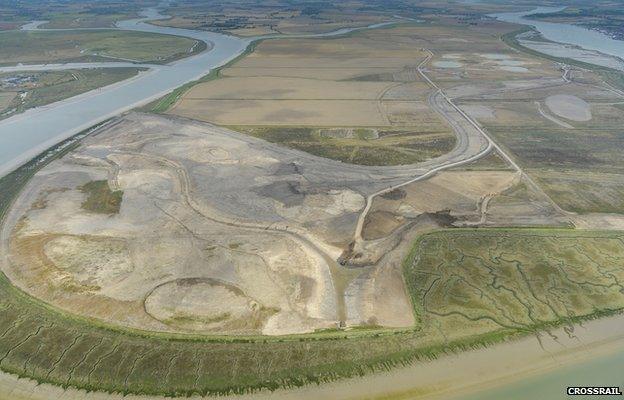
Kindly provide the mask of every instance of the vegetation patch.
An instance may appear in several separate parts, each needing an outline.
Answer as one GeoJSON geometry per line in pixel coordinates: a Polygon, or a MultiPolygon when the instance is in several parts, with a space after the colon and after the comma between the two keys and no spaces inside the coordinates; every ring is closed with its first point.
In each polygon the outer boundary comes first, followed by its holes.
{"type": "Polygon", "coordinates": [[[88,196],[82,204],[82,208],[95,213],[110,214],[115,214],[119,212],[123,196],[123,191],[120,190],[112,191],[107,180],[99,180],[89,182],[80,188],[88,196]]]}
{"type": "Polygon", "coordinates": [[[354,164],[363,165],[391,165],[414,164],[449,152],[455,144],[455,137],[446,133],[437,133],[421,134],[413,133],[408,129],[397,129],[389,133],[388,127],[382,130],[371,128],[331,128],[264,126],[233,126],[232,129],[275,143],[323,157],[354,164]]]}
{"type": "Polygon", "coordinates": [[[571,324],[579,318],[616,312],[624,308],[624,288],[621,284],[624,274],[621,266],[624,259],[624,246],[621,233],[556,230],[495,229],[491,230],[469,230],[443,231],[423,236],[418,241],[404,265],[405,280],[417,315],[422,324],[433,319],[443,332],[453,332],[456,321],[462,321],[466,328],[484,331],[506,329],[531,332],[558,324],[571,324]]]}

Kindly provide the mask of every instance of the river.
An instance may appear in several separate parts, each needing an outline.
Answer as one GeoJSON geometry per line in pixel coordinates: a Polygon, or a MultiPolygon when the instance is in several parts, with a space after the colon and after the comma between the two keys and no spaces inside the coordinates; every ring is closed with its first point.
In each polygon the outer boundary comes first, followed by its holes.
{"type": "Polygon", "coordinates": [[[537,30],[547,39],[556,42],[569,44],[581,47],[585,49],[598,51],[602,53],[621,58],[624,58],[624,41],[614,39],[604,33],[579,26],[570,24],[556,23],[524,18],[527,15],[538,13],[549,13],[562,10],[565,7],[538,7],[529,11],[491,14],[490,16],[494,17],[502,21],[533,26],[537,30]]]}
{"type": "Polygon", "coordinates": [[[153,100],[190,81],[200,78],[214,68],[223,65],[244,51],[251,41],[231,36],[209,32],[154,26],[145,21],[162,18],[154,8],[145,12],[143,18],[124,21],[117,23],[120,29],[176,35],[189,37],[209,43],[209,50],[164,66],[155,67],[133,78],[99,89],[94,90],[53,104],[32,109],[4,120],[0,122],[0,177],[49,147],[97,123],[123,112],[153,100]]]}
{"type": "MultiPolygon", "coordinates": [[[[624,377],[623,373],[624,361],[624,349],[612,354],[588,360],[576,365],[566,366],[532,377],[528,378],[496,388],[478,392],[468,395],[448,398],[448,400],[520,400],[533,399],[560,400],[571,399],[566,393],[566,388],[570,386],[601,386],[610,387],[615,386],[624,387],[624,377]]],[[[596,396],[574,396],[577,400],[595,398],[596,396]]]]}

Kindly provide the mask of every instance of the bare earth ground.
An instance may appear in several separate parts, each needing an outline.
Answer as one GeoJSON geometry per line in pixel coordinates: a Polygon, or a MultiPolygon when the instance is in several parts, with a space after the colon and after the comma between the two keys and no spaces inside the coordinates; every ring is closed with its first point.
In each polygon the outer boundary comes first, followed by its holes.
{"type": "MultiPolygon", "coordinates": [[[[5,271],[18,286],[67,310],[132,327],[154,330],[278,334],[314,331],[348,319],[358,325],[356,311],[346,310],[343,297],[349,281],[362,272],[348,273],[334,261],[352,240],[353,230],[368,193],[425,171],[428,163],[407,167],[356,167],[287,150],[250,137],[197,122],[150,115],[132,114],[85,141],[79,150],[45,168],[28,184],[5,226],[9,257],[5,271]],[[124,191],[119,214],[103,214],[84,209],[85,193],[80,189],[88,182],[106,180],[112,190],[124,191]]],[[[400,326],[409,325],[412,319],[407,298],[403,295],[398,301],[402,308],[380,310],[373,318],[400,326]]],[[[464,146],[434,162],[459,159],[484,148],[479,138],[466,135],[464,146]]],[[[393,290],[403,292],[401,280],[394,280],[393,290]]]]}

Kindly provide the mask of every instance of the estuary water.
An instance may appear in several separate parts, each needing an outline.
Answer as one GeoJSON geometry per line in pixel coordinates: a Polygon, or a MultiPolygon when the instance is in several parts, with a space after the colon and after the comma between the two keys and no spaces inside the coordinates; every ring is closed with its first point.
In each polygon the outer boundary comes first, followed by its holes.
{"type": "Polygon", "coordinates": [[[579,26],[570,24],[556,23],[524,18],[527,15],[538,13],[549,13],[562,10],[565,7],[538,7],[529,11],[492,14],[490,16],[494,17],[502,21],[533,26],[547,39],[557,42],[574,45],[590,50],[594,50],[606,54],[617,57],[624,58],[624,41],[614,39],[604,33],[579,26]]]}
{"type": "Polygon", "coordinates": [[[208,43],[208,50],[197,55],[182,59],[167,65],[153,67],[133,78],[71,98],[45,106],[32,109],[4,120],[0,121],[0,176],[4,175],[47,148],[97,123],[123,112],[153,100],[190,81],[200,78],[214,68],[223,65],[244,51],[250,40],[210,32],[160,27],[146,23],[147,21],[162,18],[154,8],[145,11],[142,18],[124,21],[117,23],[120,29],[185,36],[208,43]]]}

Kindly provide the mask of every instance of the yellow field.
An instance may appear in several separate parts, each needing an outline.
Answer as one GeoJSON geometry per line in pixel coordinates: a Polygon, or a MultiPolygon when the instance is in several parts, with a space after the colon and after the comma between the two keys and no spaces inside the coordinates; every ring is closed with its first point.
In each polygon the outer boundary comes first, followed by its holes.
{"type": "Polygon", "coordinates": [[[301,100],[323,100],[327,99],[356,100],[369,100],[378,98],[389,85],[384,82],[375,82],[337,81],[283,77],[257,76],[259,77],[241,77],[220,79],[206,84],[201,84],[194,87],[185,95],[185,99],[220,99],[243,100],[280,100],[284,99],[301,100]]]}
{"type": "Polygon", "coordinates": [[[253,53],[221,72],[221,79],[199,84],[187,92],[169,112],[175,114],[225,125],[237,126],[248,125],[288,125],[326,127],[330,126],[349,127],[408,127],[415,133],[424,132],[451,133],[449,128],[439,116],[429,108],[426,101],[431,89],[422,79],[415,68],[428,54],[410,41],[404,34],[414,34],[413,29],[400,28],[369,31],[337,39],[281,39],[262,42],[253,53]]]}

